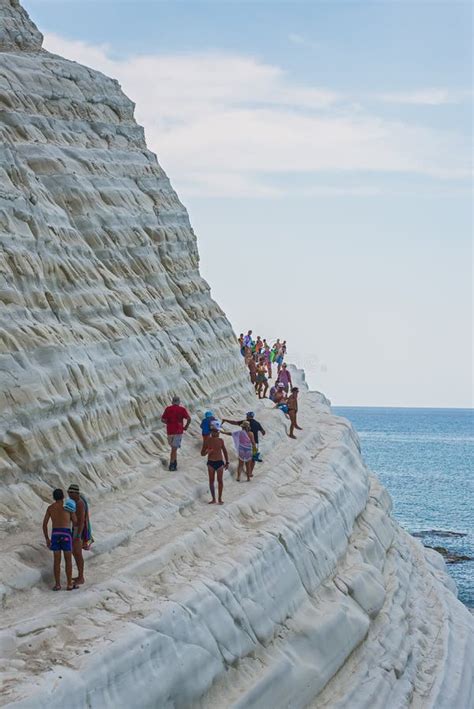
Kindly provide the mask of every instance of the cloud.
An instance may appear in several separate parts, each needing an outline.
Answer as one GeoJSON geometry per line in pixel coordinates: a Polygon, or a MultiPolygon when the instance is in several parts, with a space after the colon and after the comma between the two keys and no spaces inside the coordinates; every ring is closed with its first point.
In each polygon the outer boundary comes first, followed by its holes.
{"type": "MultiPolygon", "coordinates": [[[[353,104],[353,98],[324,87],[298,83],[280,67],[249,56],[222,52],[143,55],[115,59],[108,46],[93,46],[47,33],[44,45],[48,50],[92,67],[118,79],[124,90],[136,103],[136,118],[145,127],[148,143],[182,195],[277,197],[283,193],[300,192],[301,187],[292,186],[291,175],[305,175],[310,193],[322,193],[325,188],[319,185],[312,192],[311,179],[329,171],[339,176],[361,172],[410,173],[446,179],[463,177],[468,169],[467,158],[469,151],[459,137],[420,126],[379,117],[353,104]]],[[[374,188],[358,186],[359,194],[366,194],[374,188]]],[[[341,187],[327,187],[328,194],[345,188],[341,181],[341,187]]],[[[357,194],[353,185],[348,187],[349,194],[357,194]]]]}

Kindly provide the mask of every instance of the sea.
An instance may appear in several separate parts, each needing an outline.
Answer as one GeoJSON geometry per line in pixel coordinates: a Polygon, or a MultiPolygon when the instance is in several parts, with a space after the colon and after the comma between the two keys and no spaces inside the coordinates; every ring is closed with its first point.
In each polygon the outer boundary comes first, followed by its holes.
{"type": "MultiPolygon", "coordinates": [[[[468,409],[331,407],[334,413],[349,419],[359,434],[364,458],[368,466],[378,477],[391,494],[396,520],[410,533],[422,534],[420,539],[425,545],[443,547],[449,552],[474,558],[474,509],[473,486],[474,434],[474,410],[468,409]]],[[[474,560],[447,565],[448,571],[456,582],[459,599],[470,608],[474,608],[474,560]]]]}

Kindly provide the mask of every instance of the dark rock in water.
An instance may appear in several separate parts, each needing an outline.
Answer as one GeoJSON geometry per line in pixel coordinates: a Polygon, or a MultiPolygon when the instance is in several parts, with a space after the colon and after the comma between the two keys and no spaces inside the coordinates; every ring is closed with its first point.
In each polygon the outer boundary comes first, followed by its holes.
{"type": "Polygon", "coordinates": [[[426,548],[432,549],[436,551],[443,556],[447,564],[451,564],[458,563],[465,561],[470,561],[474,559],[466,555],[458,554],[454,552],[450,551],[444,547],[440,546],[430,547],[432,546],[425,545],[426,548]]]}
{"type": "Polygon", "coordinates": [[[447,530],[424,530],[416,532],[412,532],[412,536],[416,537],[421,538],[428,536],[443,537],[463,537],[467,536],[467,533],[458,532],[447,530]]]}

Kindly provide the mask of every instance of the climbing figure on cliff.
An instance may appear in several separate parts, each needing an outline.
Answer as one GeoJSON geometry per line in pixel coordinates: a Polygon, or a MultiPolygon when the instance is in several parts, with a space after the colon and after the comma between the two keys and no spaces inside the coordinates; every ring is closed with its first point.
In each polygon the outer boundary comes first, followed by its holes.
{"type": "Polygon", "coordinates": [[[177,450],[181,447],[183,434],[188,430],[191,420],[189,413],[181,404],[179,396],[174,396],[172,400],[172,404],[165,409],[161,418],[161,421],[166,424],[168,440],[171,449],[169,467],[170,471],[177,471],[177,450]],[[186,420],[186,425],[183,424],[186,420]]]}
{"type": "Polygon", "coordinates": [[[251,354],[246,354],[246,363],[248,367],[249,371],[250,381],[255,387],[257,376],[257,369],[255,360],[251,352],[247,348],[246,352],[251,354]]]}
{"type": "Polygon", "coordinates": [[[201,430],[202,434],[202,444],[201,455],[204,455],[203,451],[205,450],[206,444],[211,434],[211,429],[212,423],[216,420],[214,416],[212,411],[206,411],[200,425],[201,430]]]}
{"type": "Polygon", "coordinates": [[[243,343],[245,347],[250,349],[251,350],[254,343],[253,344],[252,335],[252,330],[248,330],[247,334],[244,338],[244,339],[243,343]]]}
{"type": "Polygon", "coordinates": [[[286,348],[283,347],[283,345],[280,345],[277,351],[277,355],[275,361],[277,365],[277,376],[279,376],[283,365],[283,361],[284,359],[286,348]]]}
{"type": "Polygon", "coordinates": [[[290,372],[287,368],[286,363],[283,363],[279,372],[277,379],[277,383],[283,384],[284,390],[287,395],[289,390],[292,385],[292,381],[290,372]]]}
{"type": "Polygon", "coordinates": [[[256,378],[255,389],[259,399],[265,398],[268,390],[267,367],[263,357],[261,357],[257,365],[256,370],[256,378]]]}
{"type": "Polygon", "coordinates": [[[73,527],[73,554],[77,569],[78,574],[73,580],[77,585],[81,585],[85,583],[84,574],[84,567],[83,550],[88,550],[93,542],[92,532],[90,523],[89,506],[87,500],[80,492],[79,484],[71,484],[68,489],[68,495],[74,502],[76,506],[76,521],[73,527]]]}
{"type": "Polygon", "coordinates": [[[228,469],[229,463],[228,452],[222,439],[220,438],[221,426],[219,422],[215,420],[211,423],[211,433],[201,451],[201,456],[208,455],[207,464],[209,480],[209,487],[211,495],[211,500],[209,504],[216,504],[215,485],[215,477],[217,473],[218,491],[218,503],[223,505],[222,493],[223,495],[223,472],[228,469]]]}
{"type": "Polygon", "coordinates": [[[78,585],[73,582],[72,575],[72,561],[73,539],[71,526],[76,524],[76,519],[75,506],[73,500],[64,501],[64,493],[62,489],[54,489],[53,494],[54,502],[48,507],[44,517],[42,527],[47,547],[54,553],[54,564],[53,568],[55,584],[52,590],[57,591],[61,590],[61,551],[64,557],[68,591],[77,589],[78,585]],[[48,524],[50,519],[52,523],[51,539],[48,533],[48,524]]]}
{"type": "Polygon", "coordinates": [[[259,452],[259,434],[266,435],[266,432],[261,424],[255,419],[255,415],[253,411],[249,411],[246,415],[246,419],[242,420],[235,420],[223,419],[221,423],[228,423],[231,425],[240,426],[242,427],[243,423],[248,423],[254,440],[252,453],[251,470],[252,474],[256,462],[263,462],[259,452]]]}
{"type": "Polygon", "coordinates": [[[298,396],[299,390],[297,387],[293,387],[290,395],[287,400],[288,413],[290,420],[290,428],[289,437],[295,439],[294,430],[304,430],[297,424],[298,400],[298,396]]]}
{"type": "Polygon", "coordinates": [[[238,458],[238,467],[236,480],[240,482],[242,471],[245,465],[245,468],[248,482],[253,476],[252,470],[253,452],[255,445],[255,439],[250,429],[250,425],[248,421],[243,421],[241,424],[241,430],[232,433],[232,437],[234,445],[238,458]]]}
{"type": "Polygon", "coordinates": [[[268,345],[264,339],[264,347],[262,355],[264,359],[264,360],[267,370],[268,379],[272,379],[272,370],[271,351],[268,345]]]}

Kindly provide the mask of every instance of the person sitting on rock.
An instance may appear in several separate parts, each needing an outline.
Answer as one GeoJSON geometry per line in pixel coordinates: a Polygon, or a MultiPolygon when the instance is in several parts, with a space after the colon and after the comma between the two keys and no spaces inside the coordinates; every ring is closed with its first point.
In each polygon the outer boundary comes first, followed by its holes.
{"type": "Polygon", "coordinates": [[[216,504],[215,485],[215,477],[217,473],[218,489],[218,503],[223,505],[223,474],[224,470],[228,469],[229,461],[227,450],[223,441],[220,437],[221,426],[219,422],[215,420],[210,424],[210,435],[207,439],[201,451],[201,456],[208,455],[207,465],[209,480],[209,487],[211,495],[211,500],[209,504],[216,504]]]}
{"type": "Polygon", "coordinates": [[[64,556],[68,592],[79,587],[73,582],[72,575],[72,561],[73,539],[71,526],[76,524],[75,506],[71,499],[64,503],[64,493],[62,489],[54,489],[53,494],[54,501],[47,509],[43,521],[43,532],[46,542],[47,547],[54,553],[54,564],[53,568],[54,574],[55,584],[52,590],[57,591],[61,590],[61,584],[60,580],[61,572],[61,551],[64,556]],[[52,523],[51,539],[48,533],[48,524],[50,519],[52,523]]]}
{"type": "Polygon", "coordinates": [[[183,433],[187,431],[191,422],[191,418],[188,412],[184,407],[180,405],[180,397],[174,396],[172,400],[172,404],[165,409],[160,420],[166,424],[168,440],[171,449],[169,467],[170,471],[177,471],[177,450],[182,446],[182,441],[183,433]],[[188,422],[184,426],[184,421],[188,422]]]}
{"type": "Polygon", "coordinates": [[[279,404],[285,403],[286,399],[283,383],[277,383],[276,386],[273,400],[276,406],[281,405],[279,404]]]}

